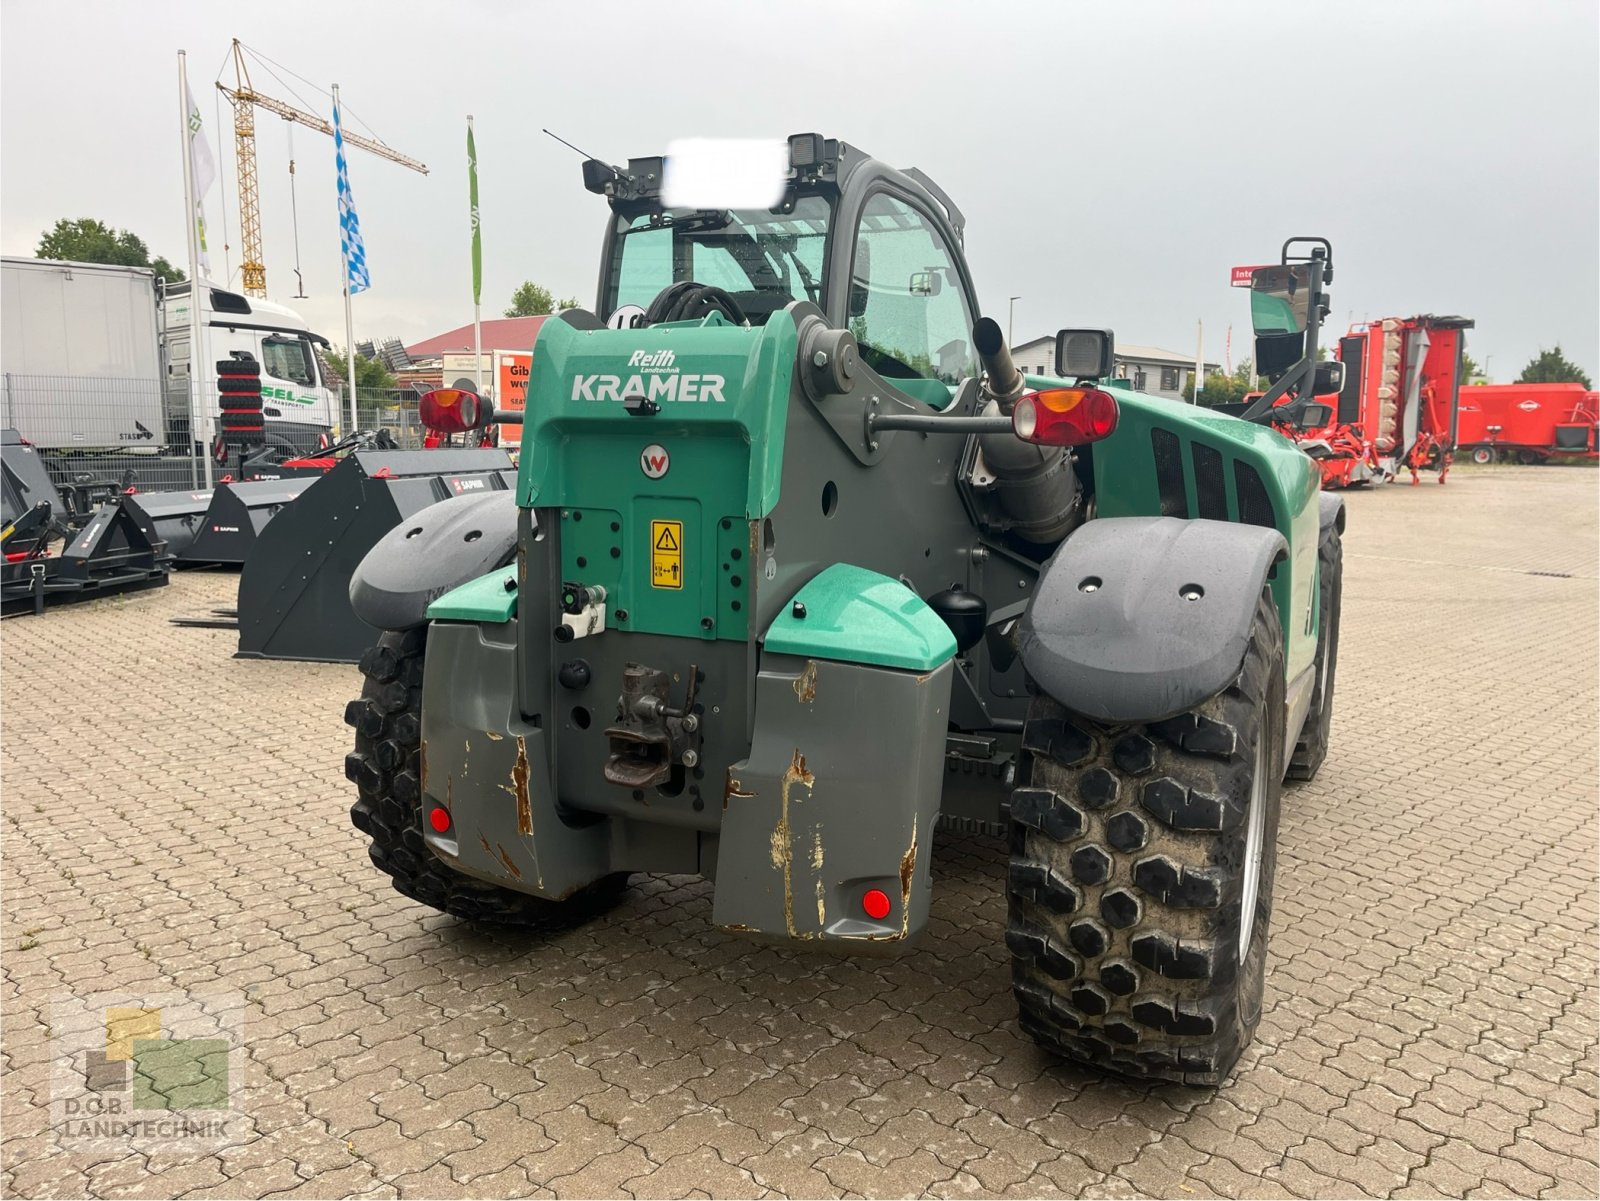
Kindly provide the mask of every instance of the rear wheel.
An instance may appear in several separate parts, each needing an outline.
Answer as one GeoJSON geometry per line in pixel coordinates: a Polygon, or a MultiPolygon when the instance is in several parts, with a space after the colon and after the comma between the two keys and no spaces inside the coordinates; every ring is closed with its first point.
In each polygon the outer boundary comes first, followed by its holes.
{"type": "Polygon", "coordinates": [[[1319,633],[1314,665],[1315,679],[1310,707],[1290,759],[1286,775],[1290,780],[1307,781],[1313,779],[1326,756],[1330,740],[1338,649],[1340,613],[1342,597],[1342,538],[1335,525],[1322,530],[1319,546],[1319,633]]]}
{"type": "Polygon", "coordinates": [[[613,904],[626,885],[627,873],[610,875],[561,902],[522,894],[455,872],[436,856],[423,841],[420,758],[421,698],[427,630],[423,628],[385,633],[359,664],[365,680],[361,697],[348,703],[344,720],[356,730],[355,750],[345,758],[346,776],[357,786],[359,798],[351,810],[352,823],[371,839],[369,854],[375,865],[390,876],[397,892],[453,916],[479,922],[541,927],[570,925],[594,915],[613,904]]]}
{"type": "Polygon", "coordinates": [[[1007,940],[1021,1025],[1044,1047],[1071,1059],[1134,1077],[1210,1085],[1222,1082],[1252,1038],[1261,1014],[1281,787],[1284,701],[1282,632],[1270,593],[1264,591],[1257,607],[1242,672],[1231,687],[1176,718],[1117,728],[1083,719],[1042,696],[1031,706],[1023,738],[1029,762],[1028,782],[1012,794],[1007,940]]]}
{"type": "Polygon", "coordinates": [[[1543,461],[1543,457],[1536,451],[1529,449],[1522,449],[1517,452],[1517,462],[1523,465],[1536,465],[1543,461]]]}
{"type": "Polygon", "coordinates": [[[1496,459],[1495,451],[1489,447],[1480,446],[1473,449],[1471,453],[1472,463],[1482,466],[1492,464],[1496,459]]]}

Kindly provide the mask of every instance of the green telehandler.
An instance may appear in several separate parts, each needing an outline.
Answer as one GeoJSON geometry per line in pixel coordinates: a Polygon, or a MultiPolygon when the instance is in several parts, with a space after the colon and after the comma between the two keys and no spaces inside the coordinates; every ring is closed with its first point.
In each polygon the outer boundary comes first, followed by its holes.
{"type": "MultiPolygon", "coordinates": [[[[807,133],[790,138],[784,197],[769,209],[671,209],[661,197],[662,158],[584,162],[584,184],[609,204],[596,307],[545,322],[534,348],[516,492],[448,499],[403,523],[367,556],[350,587],[356,613],[385,634],[361,662],[366,685],[345,713],[356,740],[346,765],[372,858],[403,894],[469,921],[554,926],[603,911],[634,872],[698,874],[714,882],[713,923],[751,938],[873,955],[902,950],[928,921],[932,839],[942,835],[1009,839],[1007,943],[1022,1026],[1052,1052],[1126,1075],[1207,1085],[1222,1081],[1249,1042],[1261,1013],[1281,781],[1312,776],[1326,752],[1337,630],[1340,500],[1318,492],[1316,466],[1269,426],[1138,394],[1113,381],[1110,331],[1062,330],[1055,379],[1019,374],[995,322],[979,316],[957,205],[921,170],[895,170],[843,142],[807,133]]],[[[1319,247],[1287,276],[1302,339],[1296,370],[1313,365],[1328,257],[1319,247]]],[[[454,406],[466,424],[484,422],[486,404],[469,395],[454,406]]]]}

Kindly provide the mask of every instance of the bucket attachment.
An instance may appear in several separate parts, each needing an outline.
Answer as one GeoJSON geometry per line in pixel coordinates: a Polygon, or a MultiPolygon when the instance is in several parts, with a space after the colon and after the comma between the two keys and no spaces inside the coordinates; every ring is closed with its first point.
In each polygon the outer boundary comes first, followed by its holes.
{"type": "Polygon", "coordinates": [[[182,565],[215,564],[242,566],[248,559],[262,531],[273,518],[310,486],[313,477],[239,482],[219,485],[212,494],[208,508],[191,542],[177,557],[182,565]]]}
{"type": "Polygon", "coordinates": [[[489,449],[438,449],[422,451],[356,451],[306,488],[299,501],[285,510],[260,534],[239,578],[239,657],[355,663],[377,639],[379,631],[357,618],[349,601],[350,579],[366,554],[389,530],[439,500],[513,488],[516,473],[506,452],[489,449]]]}

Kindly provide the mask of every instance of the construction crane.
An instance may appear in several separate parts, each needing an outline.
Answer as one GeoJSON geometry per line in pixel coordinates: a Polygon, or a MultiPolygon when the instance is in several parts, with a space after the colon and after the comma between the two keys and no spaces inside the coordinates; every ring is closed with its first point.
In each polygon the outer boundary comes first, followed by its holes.
{"type": "MultiPolygon", "coordinates": [[[[266,278],[263,258],[255,143],[255,107],[259,106],[287,121],[297,123],[331,136],[334,130],[330,122],[255,90],[252,86],[239,39],[232,39],[232,52],[236,75],[236,86],[231,89],[219,81],[216,85],[234,107],[241,240],[243,256],[241,267],[243,288],[248,295],[265,298],[266,278]]],[[[367,151],[423,174],[429,169],[421,162],[394,150],[381,142],[341,130],[344,143],[367,151]]]]}

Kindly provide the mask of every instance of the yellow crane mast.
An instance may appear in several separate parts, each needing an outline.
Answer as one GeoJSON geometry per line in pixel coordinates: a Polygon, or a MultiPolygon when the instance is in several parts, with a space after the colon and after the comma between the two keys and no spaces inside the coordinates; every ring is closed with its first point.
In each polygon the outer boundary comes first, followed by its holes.
{"type": "MultiPolygon", "coordinates": [[[[219,81],[216,86],[230,101],[234,110],[241,240],[243,256],[241,267],[243,288],[249,296],[266,297],[266,278],[263,257],[255,145],[255,107],[259,106],[287,121],[298,123],[330,136],[334,133],[330,122],[255,90],[252,86],[239,39],[233,39],[232,50],[237,82],[231,89],[219,81]]],[[[394,150],[381,142],[342,130],[345,145],[362,149],[423,174],[429,169],[421,162],[394,150]]]]}

